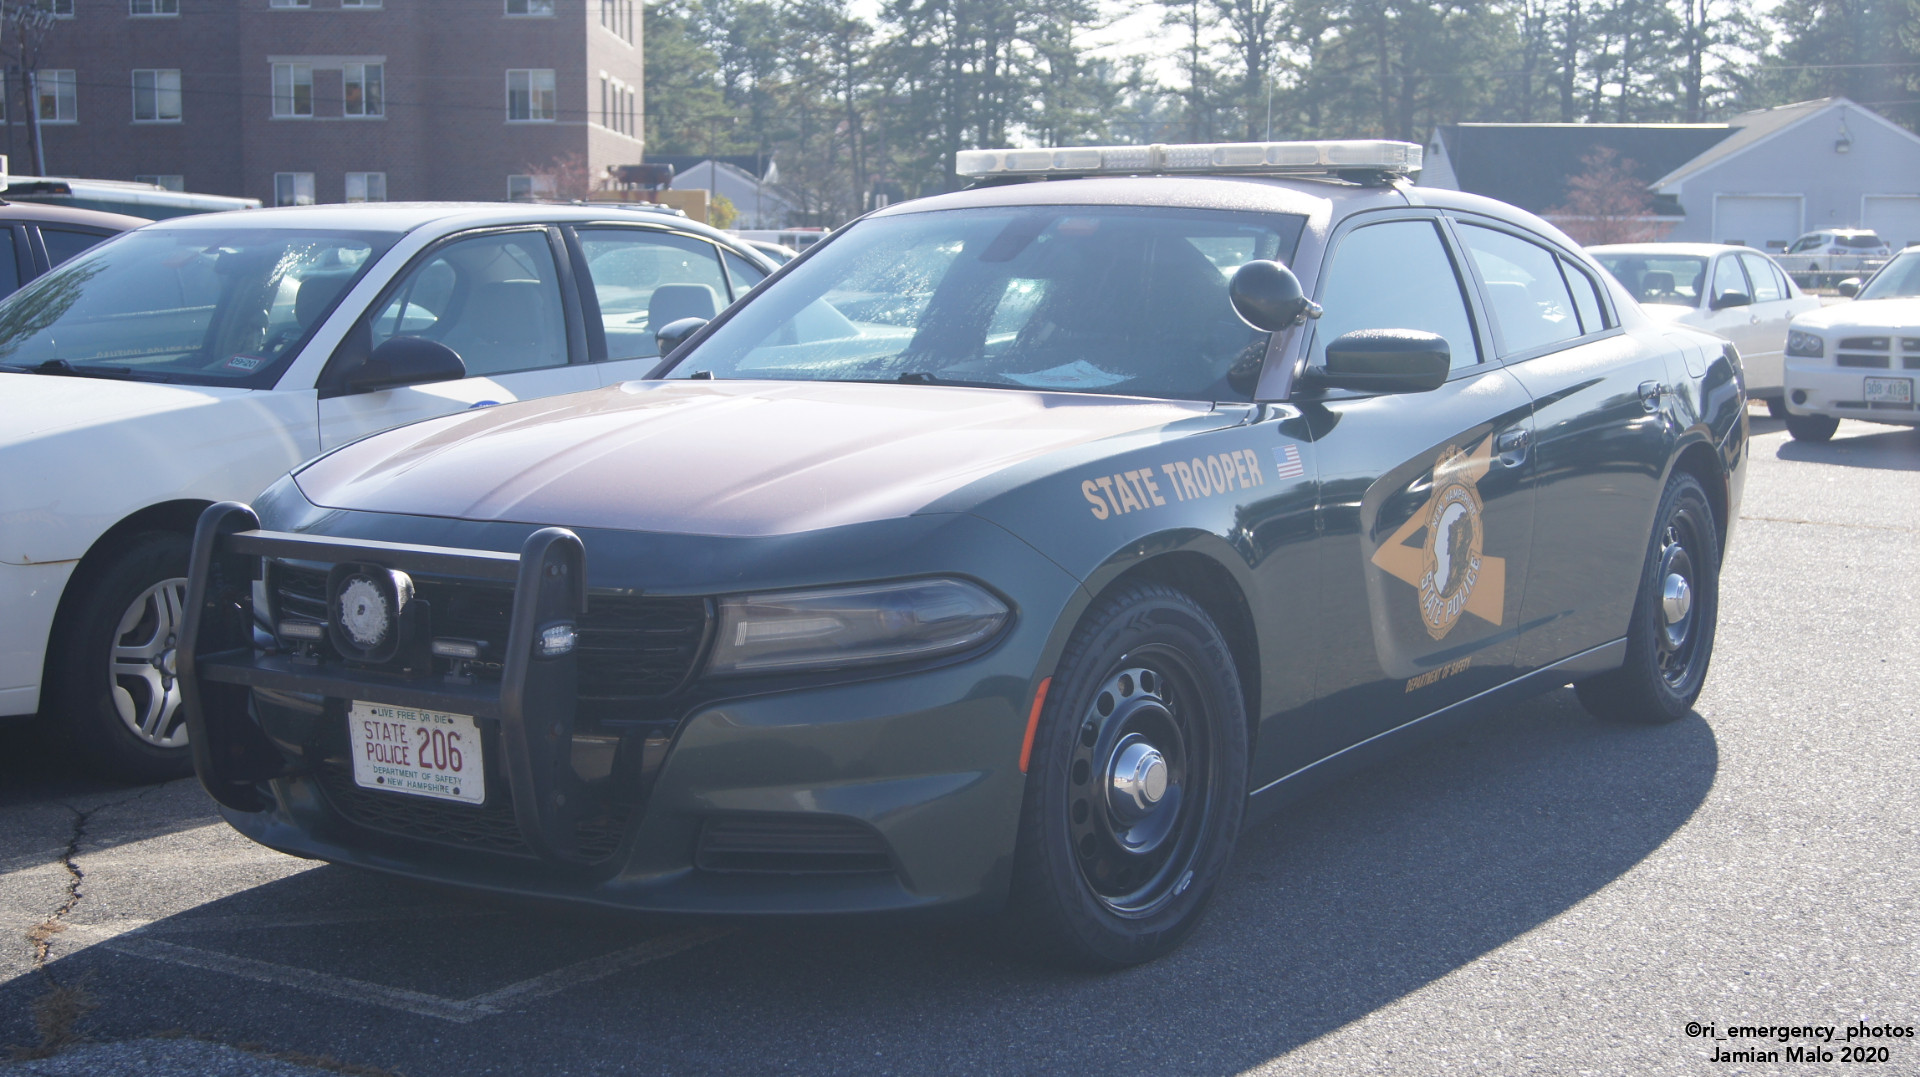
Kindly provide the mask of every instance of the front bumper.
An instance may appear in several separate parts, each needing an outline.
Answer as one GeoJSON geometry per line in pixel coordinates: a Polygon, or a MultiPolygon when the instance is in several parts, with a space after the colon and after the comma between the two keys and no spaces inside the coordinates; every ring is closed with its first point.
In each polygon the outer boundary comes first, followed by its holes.
{"type": "MultiPolygon", "coordinates": [[[[1908,379],[1920,390],[1920,369],[1903,367],[1901,357],[1895,356],[1886,368],[1839,367],[1830,359],[1787,358],[1784,379],[1786,405],[1791,414],[1820,415],[1885,423],[1920,425],[1920,408],[1912,404],[1869,403],[1864,398],[1865,378],[1908,379]]],[[[1920,393],[1914,393],[1913,399],[1920,403],[1920,393]]]]}
{"type": "Polygon", "coordinates": [[[1002,530],[970,517],[954,517],[922,551],[948,573],[993,566],[995,583],[1018,598],[1014,623],[986,651],[940,665],[856,679],[696,688],[670,725],[613,722],[576,728],[563,662],[548,670],[513,644],[498,685],[448,686],[332,664],[306,669],[245,644],[252,584],[261,556],[376,560],[402,570],[439,557],[438,570],[515,577],[515,625],[563,616],[570,595],[553,595],[554,528],[529,535],[521,555],[422,549],[257,532],[244,507],[210,509],[197,536],[182,673],[200,776],[231,824],[258,842],[290,853],[455,884],[665,912],[788,913],[869,911],[997,904],[1005,895],[1024,784],[1018,757],[1039,669],[1051,665],[1053,625],[1078,583],[1002,530]],[[489,796],[485,810],[352,786],[350,763],[343,771],[344,713],[352,698],[475,715],[487,745],[489,796]],[[557,791],[576,806],[573,814],[555,808],[557,791]]]}

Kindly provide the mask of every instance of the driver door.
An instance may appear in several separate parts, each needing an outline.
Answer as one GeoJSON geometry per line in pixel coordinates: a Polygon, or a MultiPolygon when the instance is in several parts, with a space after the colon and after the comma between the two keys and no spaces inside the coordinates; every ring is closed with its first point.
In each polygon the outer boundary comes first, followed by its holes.
{"type": "Polygon", "coordinates": [[[1326,622],[1317,656],[1319,711],[1292,739],[1301,765],[1446,707],[1511,678],[1533,528],[1532,399],[1512,373],[1493,362],[1486,323],[1474,310],[1463,259],[1437,215],[1412,211],[1365,219],[1337,235],[1317,292],[1325,312],[1316,325],[1307,366],[1323,363],[1327,342],[1346,332],[1367,329],[1411,329],[1436,333],[1449,342],[1454,370],[1445,384],[1429,392],[1370,394],[1331,389],[1298,397],[1320,472],[1323,551],[1316,607],[1326,622]]]}
{"type": "Polygon", "coordinates": [[[583,336],[567,317],[569,281],[559,271],[566,257],[556,230],[540,227],[494,231],[458,237],[426,252],[402,273],[347,335],[320,378],[318,412],[322,451],[385,429],[466,409],[595,388],[600,381],[584,360],[583,336]],[[468,375],[461,379],[356,393],[343,388],[349,375],[376,347],[395,336],[416,336],[444,343],[461,357],[468,375]]]}

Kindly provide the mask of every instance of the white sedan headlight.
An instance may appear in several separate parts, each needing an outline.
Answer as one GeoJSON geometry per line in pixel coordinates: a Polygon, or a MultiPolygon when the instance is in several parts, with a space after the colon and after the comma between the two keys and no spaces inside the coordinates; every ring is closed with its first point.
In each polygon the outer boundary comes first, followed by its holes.
{"type": "Polygon", "coordinates": [[[1798,330],[1791,330],[1788,335],[1786,353],[1791,356],[1817,358],[1824,356],[1824,338],[1817,334],[1798,330]]]}
{"type": "Polygon", "coordinates": [[[964,650],[993,637],[1011,612],[1003,602],[978,585],[957,579],[937,578],[826,589],[753,595],[720,600],[719,629],[707,671],[718,674],[830,669],[940,656],[964,650]]]}

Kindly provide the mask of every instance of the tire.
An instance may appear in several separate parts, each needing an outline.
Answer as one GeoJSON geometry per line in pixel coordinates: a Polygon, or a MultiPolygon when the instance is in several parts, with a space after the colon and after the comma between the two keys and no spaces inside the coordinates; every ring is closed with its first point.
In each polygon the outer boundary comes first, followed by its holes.
{"type": "Polygon", "coordinates": [[[1830,416],[1818,415],[1788,415],[1785,420],[1786,427],[1793,440],[1821,443],[1829,441],[1837,430],[1839,419],[1830,416]]]}
{"type": "Polygon", "coordinates": [[[1247,719],[1235,662],[1220,629],[1193,598],[1163,585],[1140,582],[1101,600],[1074,631],[1053,678],[1035,737],[1023,806],[1008,911],[1016,937],[1034,952],[1077,967],[1109,971],[1150,960],[1173,950],[1193,931],[1232,854],[1247,798],[1247,719]]]}
{"type": "Polygon", "coordinates": [[[1709,501],[1697,478],[1679,471],[1670,480],[1663,495],[1628,630],[1624,666],[1575,685],[1582,706],[1597,717],[1611,721],[1650,724],[1673,722],[1689,713],[1704,684],[1716,632],[1720,554],[1718,534],[1709,501]]]}
{"type": "Polygon", "coordinates": [[[1767,398],[1765,402],[1770,417],[1777,420],[1786,420],[1790,418],[1790,413],[1783,397],[1767,398]]]}
{"type": "Polygon", "coordinates": [[[146,783],[187,776],[193,770],[177,683],[170,662],[184,604],[189,542],[185,536],[167,531],[138,534],[80,584],[84,588],[56,626],[49,663],[51,711],[45,713],[72,755],[95,774],[129,783],[146,783]]]}

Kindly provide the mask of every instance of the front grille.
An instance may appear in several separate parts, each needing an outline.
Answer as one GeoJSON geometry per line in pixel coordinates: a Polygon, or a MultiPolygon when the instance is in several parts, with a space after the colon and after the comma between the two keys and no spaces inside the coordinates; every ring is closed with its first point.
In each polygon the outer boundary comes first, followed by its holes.
{"type": "Polygon", "coordinates": [[[1890,368],[1890,358],[1886,355],[1847,354],[1842,352],[1836,356],[1836,365],[1844,367],[1883,369],[1890,368]]]}
{"type": "MultiPolygon", "coordinates": [[[[616,713],[620,703],[666,696],[689,679],[704,643],[709,616],[706,599],[593,594],[578,625],[579,694],[583,716],[616,713]]],[[[513,595],[509,587],[440,579],[415,578],[416,596],[429,605],[432,635],[485,640],[498,647],[505,643],[513,595]]],[[[319,621],[327,619],[326,572],[275,563],[270,568],[270,583],[279,614],[319,621]]]]}
{"type": "MultiPolygon", "coordinates": [[[[536,855],[525,842],[515,818],[512,799],[503,776],[488,774],[489,794],[484,805],[468,805],[412,795],[360,788],[353,780],[351,763],[329,758],[314,769],[324,795],[340,815],[360,827],[411,840],[498,854],[532,858],[536,855]]],[[[580,855],[591,861],[605,860],[616,851],[628,814],[618,810],[598,813],[582,820],[574,831],[580,855]]]]}
{"type": "Polygon", "coordinates": [[[1890,350],[1890,337],[1874,336],[1872,337],[1861,337],[1845,338],[1840,341],[1839,348],[1845,350],[1874,351],[1884,352],[1890,350]]]}
{"type": "Polygon", "coordinates": [[[712,817],[704,823],[694,862],[702,870],[727,873],[842,874],[886,872],[893,868],[886,842],[877,831],[859,820],[836,815],[771,815],[712,817]]]}

